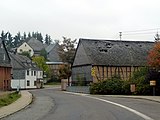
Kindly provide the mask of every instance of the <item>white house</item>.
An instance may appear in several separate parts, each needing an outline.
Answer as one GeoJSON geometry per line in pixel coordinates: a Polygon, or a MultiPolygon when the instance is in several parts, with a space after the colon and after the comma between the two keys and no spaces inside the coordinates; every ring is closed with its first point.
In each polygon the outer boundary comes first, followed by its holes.
{"type": "Polygon", "coordinates": [[[38,56],[41,52],[41,50],[45,49],[47,46],[48,45],[44,44],[40,41],[34,38],[31,38],[27,40],[23,43],[22,42],[22,46],[21,44],[17,49],[17,53],[21,53],[25,51],[30,53],[31,58],[33,55],[38,56]]]}
{"type": "Polygon", "coordinates": [[[17,48],[17,53],[28,52],[29,52],[31,57],[32,56],[34,55],[34,52],[32,48],[28,43],[25,42],[17,48]]]}
{"type": "Polygon", "coordinates": [[[32,62],[28,57],[16,54],[10,54],[11,58],[11,62],[13,70],[12,71],[13,75],[12,76],[11,85],[12,89],[18,89],[16,88],[25,89],[29,89],[38,88],[42,87],[43,83],[43,71],[38,68],[35,63],[32,62]]]}

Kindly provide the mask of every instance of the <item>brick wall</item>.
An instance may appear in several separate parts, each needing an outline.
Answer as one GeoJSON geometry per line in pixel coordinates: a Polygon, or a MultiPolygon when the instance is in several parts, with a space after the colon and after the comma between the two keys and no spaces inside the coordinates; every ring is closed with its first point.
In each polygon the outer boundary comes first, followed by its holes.
{"type": "Polygon", "coordinates": [[[0,90],[5,90],[3,91],[7,90],[10,90],[11,88],[11,68],[9,67],[0,67],[0,90]]]}

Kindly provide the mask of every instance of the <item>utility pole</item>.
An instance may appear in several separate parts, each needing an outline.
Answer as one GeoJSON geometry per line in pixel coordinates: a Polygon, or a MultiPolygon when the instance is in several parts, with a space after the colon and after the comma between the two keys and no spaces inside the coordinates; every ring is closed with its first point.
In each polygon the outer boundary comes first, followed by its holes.
{"type": "Polygon", "coordinates": [[[160,36],[158,32],[157,30],[157,32],[154,38],[155,38],[155,41],[160,41],[160,36]]]}
{"type": "Polygon", "coordinates": [[[120,41],[122,38],[122,32],[119,32],[120,41]]]}

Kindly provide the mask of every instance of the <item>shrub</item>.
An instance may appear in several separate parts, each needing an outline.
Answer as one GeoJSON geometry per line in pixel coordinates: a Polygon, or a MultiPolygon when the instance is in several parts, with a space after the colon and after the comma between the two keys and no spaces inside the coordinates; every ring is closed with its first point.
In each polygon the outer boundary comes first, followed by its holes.
{"type": "Polygon", "coordinates": [[[128,88],[129,84],[127,84],[127,81],[124,85],[124,81],[123,81],[118,77],[113,77],[113,78],[102,81],[100,81],[96,83],[92,83],[90,87],[90,93],[93,94],[121,94],[128,93],[129,89],[128,88]],[[127,88],[127,90],[125,90],[123,89],[127,88]]]}
{"type": "Polygon", "coordinates": [[[147,79],[147,77],[149,70],[147,67],[142,67],[144,68],[139,68],[141,69],[133,73],[133,75],[131,79],[131,83],[134,83],[136,86],[136,90],[135,94],[140,95],[151,95],[151,89],[149,81],[149,79],[147,79]]]}
{"type": "Polygon", "coordinates": [[[61,82],[60,78],[56,76],[51,76],[51,77],[48,81],[47,79],[47,83],[57,82],[61,82]]]}
{"type": "Polygon", "coordinates": [[[130,95],[131,94],[130,87],[130,81],[126,80],[128,81],[123,81],[122,88],[122,94],[126,95],[130,95]]]}

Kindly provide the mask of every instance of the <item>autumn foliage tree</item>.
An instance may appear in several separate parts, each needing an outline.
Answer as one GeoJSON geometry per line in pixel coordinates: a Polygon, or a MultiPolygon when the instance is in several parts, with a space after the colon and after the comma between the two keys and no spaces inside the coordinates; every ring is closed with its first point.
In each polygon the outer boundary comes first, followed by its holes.
{"type": "Polygon", "coordinates": [[[73,63],[74,55],[76,50],[75,45],[76,47],[76,38],[75,40],[71,40],[71,38],[63,37],[63,41],[61,42],[64,42],[60,45],[59,54],[59,55],[63,62],[71,64],[73,63]]]}
{"type": "Polygon", "coordinates": [[[154,67],[158,69],[160,69],[160,42],[158,41],[156,42],[155,43],[155,44],[151,50],[149,52],[148,58],[148,62],[149,66],[154,67]]]}
{"type": "Polygon", "coordinates": [[[68,86],[69,84],[69,78],[71,75],[71,64],[72,64],[74,59],[74,55],[76,50],[75,45],[76,47],[76,38],[75,40],[71,40],[71,38],[63,37],[63,41],[61,45],[60,46],[59,51],[59,55],[61,59],[64,63],[68,63],[67,64],[61,67],[59,73],[60,71],[60,76],[61,80],[63,78],[67,79],[66,78],[68,79],[68,86]]]}

